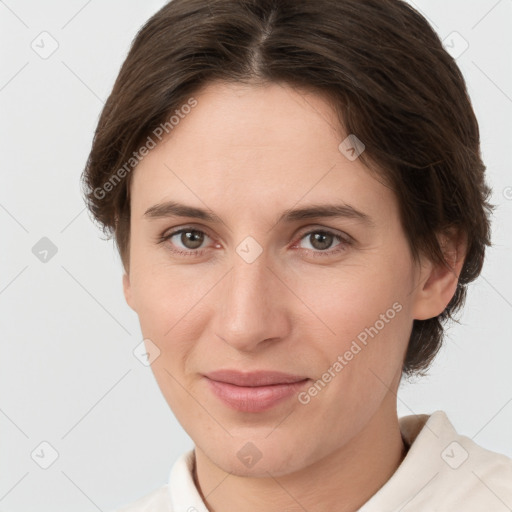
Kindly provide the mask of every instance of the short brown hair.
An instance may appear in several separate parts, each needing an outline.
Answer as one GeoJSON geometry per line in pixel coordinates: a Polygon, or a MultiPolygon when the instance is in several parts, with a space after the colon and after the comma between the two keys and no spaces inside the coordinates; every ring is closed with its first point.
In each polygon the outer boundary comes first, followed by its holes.
{"type": "Polygon", "coordinates": [[[329,99],[346,134],[354,134],[365,143],[366,150],[360,157],[367,166],[374,169],[396,194],[402,225],[415,260],[423,253],[437,263],[445,263],[437,235],[453,227],[467,237],[467,253],[454,296],[441,315],[414,323],[403,368],[404,375],[425,371],[441,346],[444,324],[465,302],[466,286],[481,273],[486,246],[490,246],[490,188],[486,185],[479,144],[479,129],[461,72],[427,21],[403,0],[173,0],[147,21],[137,34],[100,117],[83,177],[86,200],[91,213],[107,234],[113,235],[126,268],[129,256],[130,197],[131,170],[137,163],[132,157],[158,127],[168,122],[169,115],[186,103],[200,88],[216,80],[251,84],[282,83],[316,92],[329,99]]]}

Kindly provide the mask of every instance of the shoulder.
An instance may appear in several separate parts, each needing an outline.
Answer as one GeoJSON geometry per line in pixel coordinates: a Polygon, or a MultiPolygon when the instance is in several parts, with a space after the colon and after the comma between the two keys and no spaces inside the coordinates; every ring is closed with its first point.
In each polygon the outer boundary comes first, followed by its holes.
{"type": "Polygon", "coordinates": [[[486,510],[496,512],[510,512],[512,508],[512,460],[504,455],[487,450],[466,436],[458,434],[443,411],[438,411],[430,415],[417,415],[400,418],[400,426],[403,438],[410,446],[407,455],[390,480],[361,508],[359,512],[375,512],[385,510],[400,510],[404,512],[430,512],[434,510],[441,512],[451,512],[457,510],[468,512],[479,512],[486,510]]]}
{"type": "Polygon", "coordinates": [[[484,448],[468,437],[458,434],[443,411],[438,411],[430,415],[411,446],[413,466],[424,465],[418,472],[425,486],[417,496],[418,503],[422,502],[435,504],[439,510],[456,510],[463,506],[467,511],[480,510],[506,511],[512,507],[512,459],[484,448]]]}
{"type": "Polygon", "coordinates": [[[438,476],[438,481],[435,486],[445,495],[441,500],[445,507],[458,506],[462,503],[467,504],[468,510],[501,510],[508,511],[512,509],[512,459],[502,454],[491,451],[479,445],[469,437],[456,433],[446,417],[443,421],[449,425],[451,434],[443,445],[438,445],[441,450],[440,457],[442,462],[438,476]]]}

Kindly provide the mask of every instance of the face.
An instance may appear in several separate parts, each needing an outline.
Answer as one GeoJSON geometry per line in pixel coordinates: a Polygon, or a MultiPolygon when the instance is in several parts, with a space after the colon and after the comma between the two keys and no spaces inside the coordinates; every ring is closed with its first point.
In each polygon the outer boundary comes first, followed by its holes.
{"type": "Polygon", "coordinates": [[[170,408],[199,449],[221,469],[241,475],[285,474],[301,469],[347,446],[379,412],[395,407],[390,397],[399,382],[404,354],[418,306],[416,271],[399,219],[397,203],[392,191],[374,178],[358,159],[349,159],[338,147],[347,135],[339,133],[332,109],[321,97],[276,84],[262,87],[215,83],[196,94],[197,105],[173,129],[170,136],[149,152],[134,172],[131,191],[130,269],[124,279],[126,299],[138,315],[149,353],[159,354],[151,366],[170,408]],[[252,467],[246,460],[261,457],[252,467]]]}

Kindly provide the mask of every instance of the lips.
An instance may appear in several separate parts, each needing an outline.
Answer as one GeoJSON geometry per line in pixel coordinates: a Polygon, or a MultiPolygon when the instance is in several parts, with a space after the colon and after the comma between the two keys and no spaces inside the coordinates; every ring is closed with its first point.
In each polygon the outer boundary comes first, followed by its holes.
{"type": "Polygon", "coordinates": [[[286,399],[291,397],[307,384],[310,379],[306,377],[274,371],[255,371],[246,373],[235,370],[218,370],[205,375],[209,388],[225,405],[242,412],[261,412],[276,406],[286,399]]]}

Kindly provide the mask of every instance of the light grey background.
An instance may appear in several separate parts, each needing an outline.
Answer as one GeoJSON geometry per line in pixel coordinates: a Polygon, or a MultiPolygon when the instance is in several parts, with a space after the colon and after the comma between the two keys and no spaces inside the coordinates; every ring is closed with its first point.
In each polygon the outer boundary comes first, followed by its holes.
{"type": "MultiPolygon", "coordinates": [[[[78,184],[99,114],[136,31],[165,1],[89,0],[56,1],[0,0],[0,137],[1,153],[0,222],[2,238],[0,281],[1,343],[0,376],[0,427],[2,435],[2,455],[0,459],[0,511],[79,512],[108,511],[136,499],[165,483],[175,458],[193,445],[165,404],[149,368],[142,365],[132,352],[142,339],[136,316],[125,304],[121,286],[121,265],[111,242],[104,241],[85,211],[78,184]],[[58,248],[54,257],[50,251],[42,263],[45,247],[32,248],[45,236],[58,248]],[[46,470],[39,466],[50,462],[55,449],[59,458],[46,470]]],[[[483,152],[497,207],[493,232],[494,247],[489,251],[482,277],[471,287],[460,325],[454,326],[427,379],[403,385],[399,395],[399,415],[445,410],[457,429],[485,447],[512,456],[512,389],[510,368],[512,359],[512,238],[512,64],[510,59],[512,0],[418,0],[412,4],[425,14],[443,39],[458,53],[470,46],[458,57],[480,122],[483,152]]]]}

